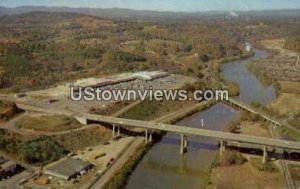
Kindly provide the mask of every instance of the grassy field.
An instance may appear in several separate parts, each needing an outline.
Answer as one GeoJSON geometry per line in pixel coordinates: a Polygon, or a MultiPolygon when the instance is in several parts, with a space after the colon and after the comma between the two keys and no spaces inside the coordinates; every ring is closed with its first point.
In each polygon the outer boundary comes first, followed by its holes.
{"type": "Polygon", "coordinates": [[[281,132],[285,135],[286,135],[294,140],[299,141],[300,141],[300,135],[292,130],[289,129],[285,127],[283,127],[282,129],[281,127],[281,132]]]}
{"type": "Polygon", "coordinates": [[[78,123],[75,119],[64,116],[57,115],[53,116],[45,115],[34,115],[36,116],[30,115],[28,115],[23,117],[15,123],[18,128],[40,131],[55,132],[76,129],[81,127],[80,123],[78,123]]]}
{"type": "MultiPolygon", "coordinates": [[[[234,189],[242,189],[240,188],[246,189],[261,188],[259,189],[265,188],[280,189],[285,188],[284,181],[280,172],[278,171],[271,172],[267,171],[261,171],[250,162],[247,162],[241,165],[221,167],[218,167],[212,170],[212,175],[211,184],[206,188],[213,189],[211,188],[234,189]]],[[[257,162],[262,160],[260,158],[257,162]]]]}
{"type": "Polygon", "coordinates": [[[288,93],[280,93],[277,99],[271,103],[268,107],[269,110],[276,115],[280,117],[284,117],[286,115],[290,113],[292,113],[300,109],[300,94],[288,93]]]}
{"type": "Polygon", "coordinates": [[[290,120],[290,124],[298,128],[299,130],[300,128],[300,116],[299,114],[296,118],[291,121],[290,120]]]}
{"type": "Polygon", "coordinates": [[[83,149],[89,146],[93,146],[98,144],[102,144],[108,141],[112,138],[111,132],[110,130],[103,127],[98,127],[100,128],[93,128],[80,131],[73,132],[65,135],[61,135],[53,136],[52,138],[66,149],[66,150],[75,152],[79,150],[83,149]]]}
{"type": "Polygon", "coordinates": [[[108,107],[103,109],[104,108],[100,109],[90,109],[89,112],[93,114],[104,115],[110,115],[124,108],[130,104],[134,102],[130,101],[121,101],[123,102],[119,102],[112,104],[108,105],[108,107]]]}
{"type": "Polygon", "coordinates": [[[173,101],[155,101],[145,100],[127,112],[120,116],[120,117],[124,118],[142,120],[153,120],[158,118],[162,116],[180,109],[181,108],[187,107],[195,103],[196,102],[189,101],[191,102],[185,101],[187,102],[173,101]]]}
{"type": "Polygon", "coordinates": [[[289,165],[289,167],[292,177],[294,180],[295,181],[300,181],[300,166],[298,165],[289,165]]]}
{"type": "Polygon", "coordinates": [[[300,94],[300,82],[283,81],[282,81],[280,83],[279,81],[280,91],[280,92],[287,93],[291,93],[300,94]]]}

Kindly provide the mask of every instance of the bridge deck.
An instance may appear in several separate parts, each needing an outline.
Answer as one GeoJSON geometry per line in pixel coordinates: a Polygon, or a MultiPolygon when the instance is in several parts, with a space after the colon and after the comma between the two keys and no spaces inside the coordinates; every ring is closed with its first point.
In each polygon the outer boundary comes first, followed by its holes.
{"type": "Polygon", "coordinates": [[[233,98],[229,98],[228,101],[231,103],[235,104],[237,106],[241,107],[241,108],[246,110],[254,114],[256,114],[260,116],[266,120],[276,125],[277,126],[281,127],[285,127],[295,132],[300,134],[300,130],[285,122],[279,120],[264,113],[258,110],[257,110],[249,105],[246,104],[238,100],[233,98]]]}
{"type": "Polygon", "coordinates": [[[246,135],[236,134],[218,131],[187,127],[185,126],[178,126],[145,121],[135,120],[120,118],[105,116],[89,114],[81,114],[77,112],[73,112],[69,110],[63,110],[51,109],[44,107],[38,107],[34,105],[29,105],[25,104],[17,103],[17,106],[21,109],[32,111],[44,112],[49,113],[60,114],[77,117],[84,118],[88,120],[94,121],[98,121],[103,123],[114,124],[122,126],[128,126],[147,129],[152,130],[157,130],[171,132],[188,135],[202,136],[231,141],[235,141],[239,142],[252,144],[256,144],[264,146],[276,147],[288,149],[300,151],[300,142],[295,142],[283,140],[261,137],[246,135]]]}

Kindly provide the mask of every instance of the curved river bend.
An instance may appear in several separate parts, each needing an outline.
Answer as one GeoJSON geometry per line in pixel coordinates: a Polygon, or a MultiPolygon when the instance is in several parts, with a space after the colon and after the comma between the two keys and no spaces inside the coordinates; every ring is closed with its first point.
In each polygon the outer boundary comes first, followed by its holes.
{"type": "MultiPolygon", "coordinates": [[[[179,153],[179,146],[180,140],[178,135],[168,133],[163,137],[161,141],[154,145],[144,157],[127,181],[126,189],[169,189],[180,188],[197,189],[205,187],[209,174],[209,169],[217,152],[217,141],[213,139],[202,137],[198,137],[188,136],[188,152],[182,156],[179,153]]],[[[222,77],[238,84],[240,88],[240,95],[238,98],[244,102],[249,103],[254,101],[266,105],[275,98],[275,91],[273,86],[264,87],[258,79],[252,73],[247,70],[247,66],[252,60],[264,58],[268,55],[263,51],[256,51],[254,57],[225,64],[222,67],[222,77]]],[[[183,125],[198,128],[217,130],[223,130],[229,121],[236,120],[240,113],[220,103],[218,103],[206,110],[194,114],[175,124],[178,125],[183,125]],[[201,126],[201,119],[204,119],[204,127],[201,126]]]]}

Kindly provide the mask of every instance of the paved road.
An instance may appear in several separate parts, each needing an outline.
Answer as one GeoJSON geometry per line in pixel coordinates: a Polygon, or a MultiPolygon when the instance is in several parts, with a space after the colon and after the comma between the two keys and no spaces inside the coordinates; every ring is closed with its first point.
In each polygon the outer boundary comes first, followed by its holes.
{"type": "Polygon", "coordinates": [[[7,122],[5,123],[0,124],[0,129],[8,130],[9,131],[17,134],[31,136],[38,136],[42,135],[51,136],[63,135],[71,133],[85,130],[99,127],[98,125],[91,125],[88,127],[81,127],[77,129],[70,130],[64,131],[54,132],[40,131],[36,131],[32,130],[32,131],[24,129],[17,128],[15,124],[18,120],[27,115],[26,113],[23,113],[13,118],[7,122]]]}
{"type": "Polygon", "coordinates": [[[39,107],[26,104],[17,103],[17,106],[21,109],[29,110],[34,111],[46,112],[60,114],[87,119],[88,120],[96,121],[104,123],[113,124],[123,126],[128,126],[138,128],[142,128],[152,130],[157,130],[171,132],[180,134],[209,137],[222,140],[233,141],[252,144],[256,144],[264,146],[276,147],[300,151],[300,143],[298,142],[267,138],[263,137],[259,137],[246,135],[240,135],[218,131],[209,130],[182,126],[176,126],[174,125],[157,123],[144,121],[118,118],[106,116],[87,114],[80,114],[79,112],[75,112],[68,110],[63,110],[51,109],[43,107],[39,107]]]}
{"type": "Polygon", "coordinates": [[[134,155],[137,149],[141,144],[143,141],[144,143],[144,139],[140,137],[136,138],[135,138],[133,142],[131,144],[122,155],[121,157],[117,159],[113,165],[102,175],[100,179],[95,182],[90,188],[91,189],[100,189],[104,187],[106,183],[108,183],[112,177],[114,177],[117,171],[118,171],[125,165],[128,160],[128,157],[134,155]]]}

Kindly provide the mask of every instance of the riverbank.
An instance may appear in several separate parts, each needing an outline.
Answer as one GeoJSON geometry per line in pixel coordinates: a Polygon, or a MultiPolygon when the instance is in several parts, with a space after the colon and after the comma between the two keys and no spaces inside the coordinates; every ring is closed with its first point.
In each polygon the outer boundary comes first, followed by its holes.
{"type": "MultiPolygon", "coordinates": [[[[153,143],[147,144],[142,140],[140,140],[138,146],[134,151],[134,153],[128,157],[126,161],[121,168],[117,170],[113,177],[112,176],[106,184],[105,182],[104,189],[113,189],[122,188],[125,184],[129,175],[130,175],[150,148],[158,142],[162,136],[161,132],[156,138],[155,136],[153,143]]],[[[210,107],[214,103],[206,102],[202,102],[192,105],[188,103],[184,109],[173,111],[177,108],[172,107],[173,112],[161,117],[154,120],[158,122],[169,123],[174,123],[183,118],[190,115],[196,111],[202,110],[210,107]]],[[[143,116],[143,119],[156,118],[159,114],[152,112],[152,114],[147,114],[143,116]],[[155,114],[155,116],[152,115],[155,114]]],[[[129,110],[135,112],[144,106],[142,101],[134,107],[129,110]]],[[[171,107],[167,106],[161,106],[156,110],[160,112],[167,108],[169,112],[171,107]]],[[[123,117],[132,115],[132,113],[126,113],[123,117]]],[[[157,103],[153,101],[154,102],[145,102],[149,107],[149,103],[157,103]]],[[[167,102],[168,105],[173,102],[167,102]]]]}
{"type": "MultiPolygon", "coordinates": [[[[280,119],[297,128],[297,124],[293,120],[297,119],[297,116],[299,116],[300,104],[300,82],[299,74],[300,68],[299,57],[300,57],[299,53],[290,51],[285,49],[285,39],[274,39],[272,40],[265,40],[261,42],[263,47],[272,53],[272,56],[267,59],[255,61],[249,65],[249,70],[254,73],[259,80],[266,86],[272,85],[274,86],[277,98],[265,107],[268,113],[280,119]]],[[[281,133],[291,139],[300,141],[299,134],[291,130],[286,128],[282,128],[281,133]]]]}
{"type": "MultiPolygon", "coordinates": [[[[158,187],[159,185],[151,180],[143,181],[144,177],[153,178],[159,175],[161,176],[160,180],[164,178],[169,180],[169,176],[175,177],[174,184],[181,180],[181,186],[185,183],[192,188],[194,188],[192,183],[202,183],[201,185],[205,185],[207,181],[207,175],[206,170],[209,170],[209,165],[216,152],[209,149],[216,144],[208,145],[204,148],[197,145],[205,141],[199,139],[189,138],[189,143],[192,147],[191,152],[187,153],[184,158],[180,160],[178,154],[180,149],[176,148],[177,142],[171,134],[166,134],[151,150],[147,155],[143,154],[143,158],[131,157],[130,164],[133,166],[122,168],[119,172],[121,176],[116,179],[118,180],[111,180],[109,186],[113,186],[116,187],[118,185],[125,186],[129,188],[135,188],[135,186],[139,186],[143,183],[145,188],[158,187]],[[187,161],[191,164],[198,162],[203,162],[203,165],[190,167],[183,162],[187,161]],[[182,161],[180,170],[184,171],[185,173],[178,170],[177,171],[178,161],[182,161]],[[197,181],[197,180],[199,174],[202,176],[201,181],[197,181]],[[195,144],[200,150],[193,150],[195,144]],[[206,154],[205,162],[204,157],[197,153],[206,154]],[[182,174],[180,178],[172,174],[182,174]],[[165,174],[159,174],[163,171],[167,171],[165,174]],[[176,158],[174,155],[174,150],[176,150],[176,158]],[[194,179],[191,183],[189,179],[194,179]],[[124,177],[128,177],[129,179],[124,179],[124,177]],[[139,177],[144,174],[143,178],[139,177]],[[172,155],[172,159],[168,157],[172,155]],[[135,161],[134,165],[131,161],[135,161]]],[[[217,129],[227,122],[226,120],[234,119],[235,113],[233,114],[231,109],[219,104],[213,106],[209,105],[203,109],[201,108],[196,108],[192,111],[187,113],[184,109],[189,109],[194,103],[188,103],[184,105],[181,103],[172,103],[171,105],[167,103],[162,103],[152,104],[148,102],[145,102],[138,105],[121,116],[127,118],[133,118],[144,120],[153,120],[164,113],[163,119],[168,119],[168,122],[182,124],[179,120],[190,115],[194,115],[184,119],[192,121],[190,117],[198,117],[197,115],[204,115],[204,127],[211,127],[208,129],[217,129]],[[170,116],[180,117],[176,119],[170,119],[169,115],[170,116]],[[203,113],[194,113],[202,110],[203,113]],[[172,112],[174,111],[179,113],[177,114],[172,112]]],[[[224,63],[228,61],[223,60],[218,62],[217,66],[220,67],[224,63]]],[[[170,183],[160,183],[161,187],[166,186],[170,183]]],[[[200,120],[197,118],[198,122],[193,123],[198,125],[200,120]]],[[[238,60],[236,57],[229,60],[238,60]]],[[[218,74],[220,70],[218,67],[217,71],[218,74]]]]}
{"type": "MultiPolygon", "coordinates": [[[[210,178],[206,187],[208,189],[216,189],[220,188],[225,189],[229,188],[232,189],[238,189],[243,188],[247,189],[258,188],[269,188],[280,189],[285,188],[285,183],[279,167],[279,160],[269,160],[266,164],[262,164],[262,157],[252,154],[248,154],[242,153],[229,147],[223,153],[221,157],[219,153],[216,155],[214,163],[212,165],[210,173],[210,178]],[[268,182],[264,181],[268,180],[268,182]]],[[[245,113],[240,119],[230,123],[226,127],[225,131],[234,133],[239,134],[244,134],[256,136],[265,137],[271,138],[270,128],[265,123],[252,120],[248,115],[247,117],[245,113]]]]}

